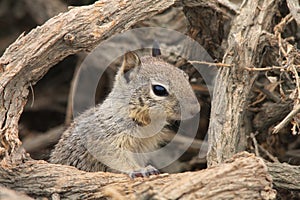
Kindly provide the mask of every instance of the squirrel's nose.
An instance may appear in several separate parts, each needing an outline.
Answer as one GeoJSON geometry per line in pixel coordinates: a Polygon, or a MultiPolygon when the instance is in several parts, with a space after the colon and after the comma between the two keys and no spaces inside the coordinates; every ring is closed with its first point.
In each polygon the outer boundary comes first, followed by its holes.
{"type": "Polygon", "coordinates": [[[191,106],[190,109],[191,107],[190,114],[194,116],[195,115],[199,113],[200,111],[200,105],[198,101],[196,100],[195,102],[194,100],[191,104],[191,106]]]}
{"type": "Polygon", "coordinates": [[[189,103],[183,106],[182,111],[181,117],[182,119],[183,120],[191,118],[200,112],[200,105],[198,101],[196,100],[194,100],[189,103]]]}

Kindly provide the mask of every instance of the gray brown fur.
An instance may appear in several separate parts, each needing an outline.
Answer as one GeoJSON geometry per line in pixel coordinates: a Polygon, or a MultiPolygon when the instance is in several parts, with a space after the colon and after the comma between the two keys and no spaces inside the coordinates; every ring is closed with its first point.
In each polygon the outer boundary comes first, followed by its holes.
{"type": "Polygon", "coordinates": [[[90,171],[106,171],[130,173],[141,169],[147,167],[147,161],[142,155],[132,153],[141,153],[155,150],[164,139],[165,127],[168,120],[179,120],[181,115],[185,118],[190,118],[200,110],[198,102],[188,81],[187,76],[184,72],[160,59],[151,56],[139,58],[136,54],[129,53],[125,58],[122,66],[116,76],[114,86],[110,94],[102,104],[88,110],[76,118],[72,124],[63,134],[51,155],[50,162],[74,166],[81,170],[90,171]],[[160,99],[151,95],[151,85],[153,81],[167,85],[169,93],[168,97],[160,99]],[[184,113],[180,113],[180,102],[183,107],[184,113]],[[159,129],[158,133],[154,134],[156,129],[159,129]]]}

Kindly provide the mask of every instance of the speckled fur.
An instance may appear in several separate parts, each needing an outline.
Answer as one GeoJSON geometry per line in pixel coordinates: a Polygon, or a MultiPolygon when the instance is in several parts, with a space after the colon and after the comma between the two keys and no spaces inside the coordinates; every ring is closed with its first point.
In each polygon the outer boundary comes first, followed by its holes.
{"type": "Polygon", "coordinates": [[[130,66],[131,70],[127,77],[123,74],[128,70],[125,60],[116,77],[112,91],[102,104],[88,110],[76,118],[72,124],[63,134],[51,155],[50,162],[74,166],[81,170],[90,171],[102,171],[123,172],[128,173],[146,167],[147,161],[142,155],[134,153],[140,153],[152,151],[158,147],[159,143],[163,142],[166,129],[162,128],[166,125],[168,120],[176,120],[183,116],[183,118],[188,118],[200,111],[200,107],[184,72],[167,63],[160,59],[151,56],[140,58],[140,62],[138,66],[130,66]],[[168,86],[169,96],[164,99],[158,100],[150,96],[151,84],[153,80],[168,86]],[[180,110],[180,101],[183,106],[180,110]],[[158,133],[151,135],[159,129],[158,133]],[[183,109],[184,113],[179,112],[183,109]]]}

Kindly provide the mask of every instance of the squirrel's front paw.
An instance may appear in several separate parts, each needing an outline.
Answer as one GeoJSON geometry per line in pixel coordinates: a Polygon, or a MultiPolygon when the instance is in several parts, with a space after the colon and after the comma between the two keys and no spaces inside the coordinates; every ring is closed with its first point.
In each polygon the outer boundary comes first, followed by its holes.
{"type": "Polygon", "coordinates": [[[150,165],[146,166],[148,167],[142,168],[140,169],[129,173],[130,178],[135,179],[133,178],[142,177],[149,177],[151,175],[157,175],[161,173],[157,170],[157,169],[150,165]]]}

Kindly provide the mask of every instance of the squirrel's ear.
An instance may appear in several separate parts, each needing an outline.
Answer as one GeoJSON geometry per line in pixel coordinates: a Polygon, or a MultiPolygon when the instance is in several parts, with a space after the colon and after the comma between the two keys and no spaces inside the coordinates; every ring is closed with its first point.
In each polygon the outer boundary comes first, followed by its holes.
{"type": "Polygon", "coordinates": [[[152,56],[155,57],[162,55],[161,54],[160,48],[158,42],[155,40],[153,43],[152,52],[152,56]]]}
{"type": "Polygon", "coordinates": [[[121,75],[123,75],[127,81],[127,82],[132,78],[132,74],[133,70],[138,68],[141,64],[140,58],[139,57],[136,53],[132,52],[126,52],[124,56],[122,65],[120,71],[121,75]]]}

